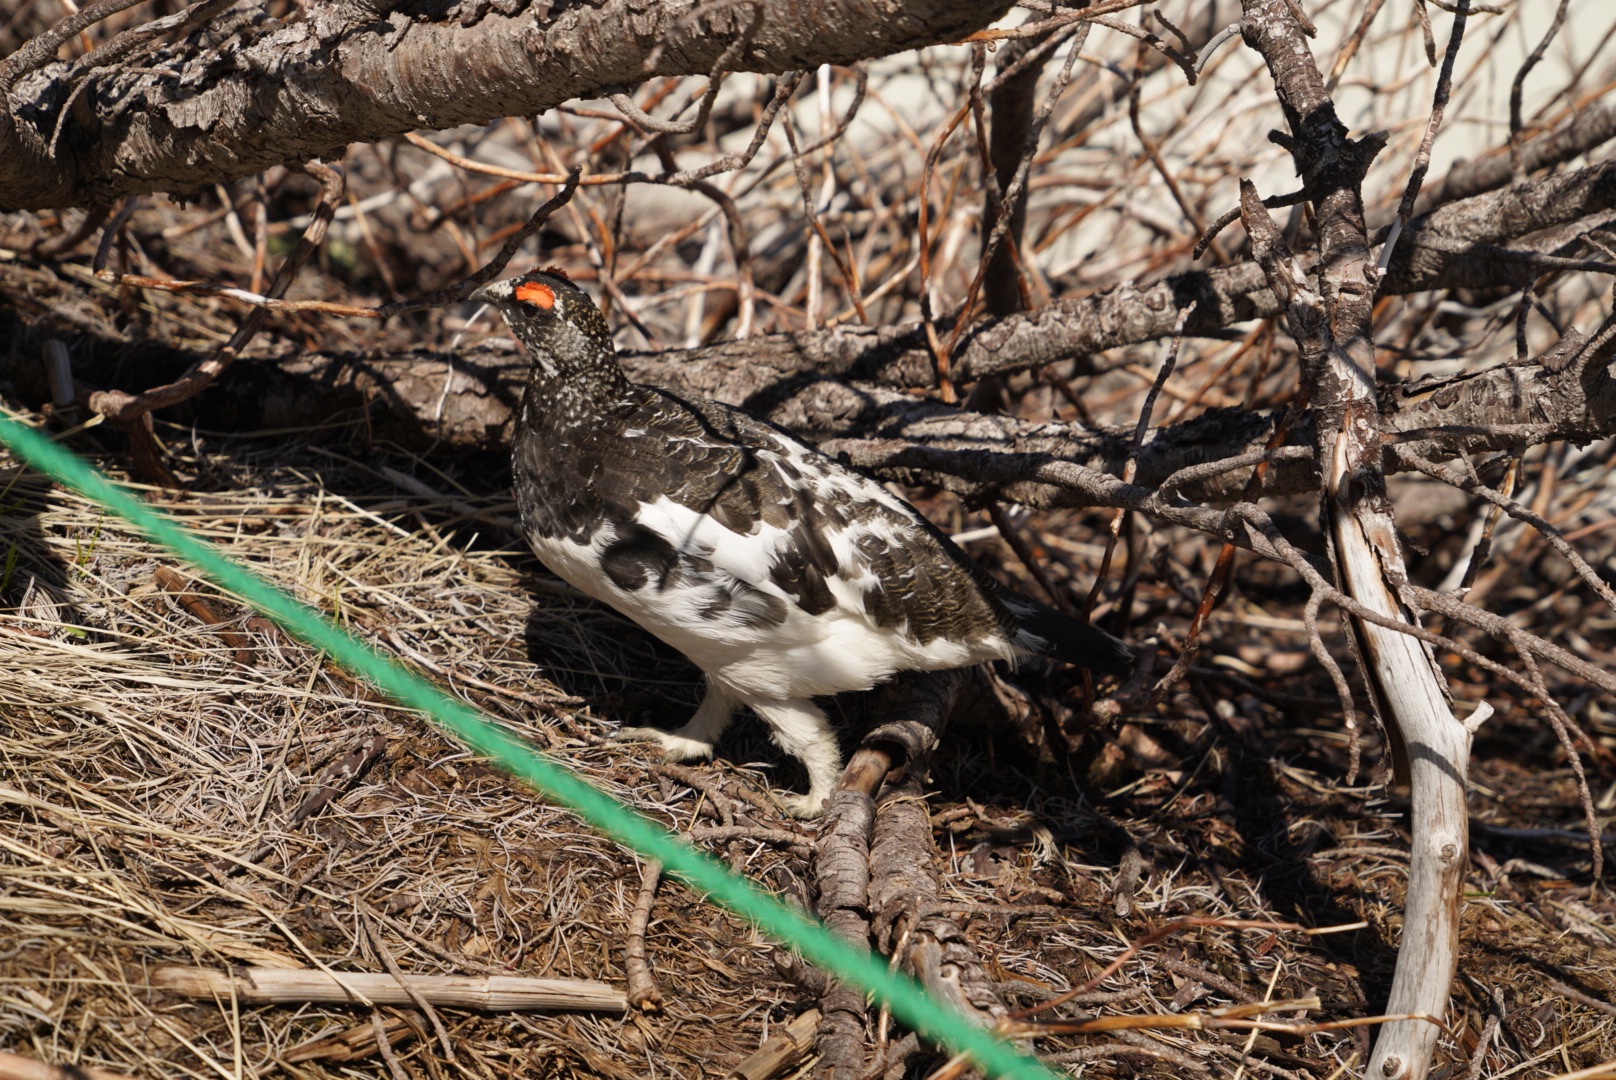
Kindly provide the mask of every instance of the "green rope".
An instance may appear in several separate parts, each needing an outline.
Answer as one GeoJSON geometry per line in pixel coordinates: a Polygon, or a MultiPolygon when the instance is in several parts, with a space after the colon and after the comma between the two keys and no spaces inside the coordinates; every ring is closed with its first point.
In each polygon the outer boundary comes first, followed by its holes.
{"type": "Polygon", "coordinates": [[[933,1000],[914,981],[889,969],[884,961],[846,943],[818,923],[790,909],[726,867],[502,731],[468,705],[446,695],[247,570],[225,558],[213,546],[189,534],[172,519],[106,479],[85,462],[18,420],[0,417],[0,440],[26,464],[118,515],[220,586],[246,601],[290,633],[365,678],[399,702],[425,714],[477,752],[488,757],[626,847],[662,863],[667,870],[840,979],[865,989],[907,1026],[957,1053],[969,1053],[988,1074],[1027,1080],[1051,1080],[1056,1075],[952,1009],[933,1000]]]}

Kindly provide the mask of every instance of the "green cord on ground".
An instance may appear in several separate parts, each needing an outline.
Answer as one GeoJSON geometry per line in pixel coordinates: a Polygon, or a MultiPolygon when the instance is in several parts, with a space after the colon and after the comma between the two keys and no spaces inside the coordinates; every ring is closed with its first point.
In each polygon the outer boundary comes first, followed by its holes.
{"type": "Polygon", "coordinates": [[[0,441],[27,465],[117,514],[220,586],[244,600],[288,632],[369,681],[402,704],[422,712],[460,740],[639,855],[661,861],[669,872],[843,981],[862,987],[908,1026],[956,1053],[969,1053],[986,1073],[1020,1080],[1050,1080],[1057,1075],[950,1008],[933,1000],[913,980],[889,970],[885,962],[835,937],[825,927],[786,906],[666,830],[599,791],[570,770],[542,756],[463,703],[391,661],[183,529],[167,515],[152,508],[41,433],[11,417],[0,418],[0,441]]]}

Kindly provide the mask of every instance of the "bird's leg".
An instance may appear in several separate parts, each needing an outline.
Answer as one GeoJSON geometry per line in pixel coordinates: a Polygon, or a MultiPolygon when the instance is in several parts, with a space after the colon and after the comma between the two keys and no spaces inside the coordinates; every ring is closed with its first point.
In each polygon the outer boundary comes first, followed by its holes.
{"type": "Polygon", "coordinates": [[[717,740],[728,727],[737,706],[735,701],[709,681],[705,695],[695,714],[683,727],[671,732],[646,727],[622,727],[615,735],[616,740],[651,742],[660,746],[669,761],[683,761],[710,758],[717,740]]]}
{"type": "Polygon", "coordinates": [[[769,725],[774,742],[783,750],[803,763],[808,774],[809,792],[802,796],[786,796],[781,800],[792,815],[801,818],[814,818],[823,814],[824,804],[842,771],[842,759],[835,735],[824,712],[805,697],[788,700],[750,704],[754,712],[769,725]]]}

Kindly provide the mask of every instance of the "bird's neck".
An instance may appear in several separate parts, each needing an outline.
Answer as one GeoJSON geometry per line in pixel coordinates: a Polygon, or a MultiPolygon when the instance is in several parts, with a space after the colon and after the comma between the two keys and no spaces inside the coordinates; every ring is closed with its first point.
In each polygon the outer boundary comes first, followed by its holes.
{"type": "Polygon", "coordinates": [[[628,405],[633,387],[614,357],[584,364],[566,364],[551,356],[536,353],[527,384],[525,405],[530,414],[529,424],[566,426],[575,423],[594,423],[624,410],[628,405]]]}

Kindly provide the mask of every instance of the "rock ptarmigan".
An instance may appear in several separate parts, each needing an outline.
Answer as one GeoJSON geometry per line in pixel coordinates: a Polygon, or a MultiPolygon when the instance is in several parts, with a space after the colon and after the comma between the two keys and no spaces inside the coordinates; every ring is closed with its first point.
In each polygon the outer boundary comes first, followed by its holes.
{"type": "Polygon", "coordinates": [[[606,324],[590,297],[557,271],[534,271],[472,293],[497,308],[533,359],[514,437],[514,488],[524,534],[542,563],[565,581],[620,612],[688,657],[706,674],[706,695],[692,719],[676,732],[627,727],[618,737],[657,742],[675,761],[707,757],[739,706],[746,705],[769,726],[776,744],[805,764],[810,790],[785,802],[797,816],[817,816],[841,769],[835,735],[813,698],[874,686],[905,670],[936,670],[1042,654],[1103,673],[1126,674],[1134,657],[1118,639],[1001,587],[914,508],[870,480],[769,424],[722,403],[689,400],[626,378],[606,324]]]}

